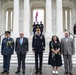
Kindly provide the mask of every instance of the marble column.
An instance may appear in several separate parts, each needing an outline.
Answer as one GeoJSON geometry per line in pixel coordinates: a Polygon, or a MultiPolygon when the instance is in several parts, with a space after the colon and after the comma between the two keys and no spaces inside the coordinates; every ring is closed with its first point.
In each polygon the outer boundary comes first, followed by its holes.
{"type": "Polygon", "coordinates": [[[68,9],[67,12],[67,28],[70,32],[70,9],[68,9]]]}
{"type": "Polygon", "coordinates": [[[13,29],[13,9],[11,12],[11,29],[13,29]]]}
{"type": "Polygon", "coordinates": [[[58,34],[60,38],[61,37],[63,30],[63,20],[62,7],[62,0],[56,0],[57,10],[57,36],[58,34]]]}
{"type": "Polygon", "coordinates": [[[65,31],[65,10],[63,10],[63,31],[65,31]]]}
{"type": "Polygon", "coordinates": [[[70,9],[70,32],[73,32],[72,20],[72,11],[70,9]]]}
{"type": "Polygon", "coordinates": [[[46,0],[46,34],[45,32],[46,37],[48,37],[52,35],[52,1],[50,0],[46,0]]]}
{"type": "Polygon", "coordinates": [[[67,29],[67,9],[65,12],[65,29],[67,29]]]}
{"type": "Polygon", "coordinates": [[[11,30],[11,10],[8,10],[8,30],[11,30]]]}
{"type": "Polygon", "coordinates": [[[20,1],[19,4],[19,32],[24,32],[24,0],[18,0],[20,1]]]}
{"type": "Polygon", "coordinates": [[[13,29],[13,33],[14,35],[13,34],[14,37],[18,36],[19,32],[19,0],[14,0],[14,18],[13,29]]]}
{"type": "Polygon", "coordinates": [[[8,11],[6,11],[6,32],[8,29],[8,11]]]}
{"type": "Polygon", "coordinates": [[[24,0],[24,32],[26,37],[29,37],[30,35],[30,4],[29,0],[24,0]]]}

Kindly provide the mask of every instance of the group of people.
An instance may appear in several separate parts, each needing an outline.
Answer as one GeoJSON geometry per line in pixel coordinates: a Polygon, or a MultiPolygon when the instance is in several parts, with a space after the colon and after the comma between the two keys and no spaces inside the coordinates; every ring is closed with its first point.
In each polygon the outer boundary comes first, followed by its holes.
{"type": "MultiPolygon", "coordinates": [[[[75,51],[74,43],[73,39],[69,37],[69,34],[66,30],[65,35],[65,37],[61,39],[61,42],[60,42],[58,37],[56,35],[52,36],[52,40],[50,41],[49,42],[49,53],[48,64],[52,66],[52,73],[57,74],[58,74],[58,67],[61,67],[62,65],[62,61],[61,54],[63,55],[64,61],[65,74],[66,74],[70,73],[68,74],[72,75],[72,67],[73,69],[72,64],[72,55],[74,55],[75,51]]],[[[42,66],[43,58],[43,54],[45,51],[45,38],[43,34],[41,34],[41,30],[38,26],[38,28],[36,28],[36,34],[33,36],[32,41],[32,50],[35,55],[35,70],[36,70],[35,74],[39,73],[42,74],[42,66]],[[39,58],[39,65],[38,62],[38,56],[39,58]]],[[[2,43],[1,49],[1,53],[3,56],[3,72],[0,73],[2,74],[6,73],[9,74],[10,62],[11,56],[14,52],[14,42],[13,38],[10,37],[10,33],[11,32],[7,31],[6,30],[5,35],[7,37],[3,38],[2,43]]],[[[22,72],[24,75],[25,71],[25,61],[26,55],[28,51],[28,38],[26,38],[24,37],[24,33],[20,33],[20,37],[17,38],[15,44],[15,49],[17,56],[18,60],[18,64],[17,71],[14,73],[18,74],[19,73],[21,69],[21,64],[22,66],[22,72]]]]}
{"type": "Polygon", "coordinates": [[[36,23],[35,21],[34,23],[32,27],[33,27],[33,32],[35,36],[36,33],[36,29],[39,28],[40,28],[41,32],[42,35],[44,27],[44,26],[42,22],[41,20],[39,25],[39,22],[36,23]]]}
{"type": "Polygon", "coordinates": [[[1,53],[3,56],[3,72],[1,72],[1,74],[5,74],[3,73],[9,74],[10,65],[11,55],[15,54],[14,53],[14,49],[15,47],[15,51],[17,55],[18,63],[17,71],[15,72],[16,74],[20,72],[21,67],[22,65],[22,72],[24,75],[25,71],[25,61],[26,55],[28,51],[28,39],[24,37],[24,33],[22,31],[19,35],[21,36],[17,38],[16,37],[16,42],[14,42],[13,38],[10,37],[10,33],[11,35],[10,31],[5,31],[5,38],[3,38],[1,48],[1,53]]]}
{"type": "Polygon", "coordinates": [[[68,74],[73,75],[72,72],[73,65],[72,64],[72,55],[76,54],[75,53],[75,50],[74,43],[73,39],[69,37],[69,34],[66,30],[65,35],[65,37],[61,39],[61,42],[60,42],[58,37],[55,35],[52,37],[52,39],[49,44],[49,51],[50,49],[49,54],[49,59],[48,64],[52,66],[53,70],[52,72],[58,74],[58,67],[61,67],[62,66],[62,62],[61,53],[63,55],[64,61],[65,74],[66,74],[70,73],[68,74]]]}

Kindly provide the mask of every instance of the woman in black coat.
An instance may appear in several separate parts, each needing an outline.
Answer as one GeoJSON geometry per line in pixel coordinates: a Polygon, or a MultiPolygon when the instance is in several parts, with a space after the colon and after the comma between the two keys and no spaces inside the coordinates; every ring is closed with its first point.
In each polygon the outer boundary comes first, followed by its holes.
{"type": "Polygon", "coordinates": [[[59,68],[62,64],[61,54],[60,49],[61,48],[59,40],[57,36],[55,34],[52,38],[52,39],[49,44],[49,49],[50,49],[49,53],[49,57],[48,64],[52,66],[53,70],[52,72],[58,74],[58,66],[59,68]],[[56,66],[56,71],[55,69],[56,66]]]}

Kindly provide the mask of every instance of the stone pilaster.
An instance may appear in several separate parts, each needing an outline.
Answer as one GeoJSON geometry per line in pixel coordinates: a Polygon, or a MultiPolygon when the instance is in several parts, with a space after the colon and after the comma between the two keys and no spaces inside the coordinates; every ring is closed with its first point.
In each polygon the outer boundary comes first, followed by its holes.
{"type": "Polygon", "coordinates": [[[63,29],[63,20],[62,7],[62,0],[56,0],[57,10],[57,35],[61,37],[62,37],[63,29]]]}
{"type": "Polygon", "coordinates": [[[24,0],[18,0],[20,1],[19,4],[19,32],[24,32],[24,0]]]}
{"type": "Polygon", "coordinates": [[[46,34],[45,32],[46,37],[53,35],[52,34],[52,1],[50,0],[46,0],[46,34]]]}
{"type": "Polygon", "coordinates": [[[13,34],[15,37],[18,36],[19,32],[19,0],[14,0],[14,17],[13,30],[13,34]]]}
{"type": "Polygon", "coordinates": [[[11,30],[11,10],[8,10],[8,30],[11,30]]]}
{"type": "Polygon", "coordinates": [[[68,9],[67,12],[67,28],[70,32],[70,9],[68,9]]]}
{"type": "Polygon", "coordinates": [[[30,35],[30,4],[29,0],[24,0],[24,32],[26,37],[29,37],[30,35]]]}

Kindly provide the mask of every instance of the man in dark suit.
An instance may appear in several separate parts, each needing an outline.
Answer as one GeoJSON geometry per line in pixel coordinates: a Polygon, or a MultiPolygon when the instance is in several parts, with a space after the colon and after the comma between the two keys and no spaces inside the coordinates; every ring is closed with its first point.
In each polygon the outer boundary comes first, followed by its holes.
{"type": "Polygon", "coordinates": [[[40,24],[41,34],[42,34],[44,26],[43,25],[41,20],[40,24]]]}
{"type": "Polygon", "coordinates": [[[25,62],[26,54],[28,50],[28,39],[24,37],[24,33],[21,32],[20,35],[20,37],[16,39],[15,52],[16,50],[18,61],[18,67],[16,73],[16,74],[20,72],[21,66],[21,62],[22,64],[22,69],[23,71],[22,72],[24,75],[25,71],[25,62]]]}
{"type": "Polygon", "coordinates": [[[0,73],[2,74],[6,73],[9,74],[10,62],[11,56],[14,52],[14,43],[13,38],[10,37],[10,31],[5,31],[5,36],[7,37],[3,38],[1,48],[1,53],[3,56],[3,70],[4,68],[3,72],[0,73]]]}
{"type": "Polygon", "coordinates": [[[43,57],[43,53],[45,50],[45,40],[44,35],[41,35],[40,32],[40,28],[37,28],[36,31],[36,35],[33,36],[32,45],[32,49],[35,54],[35,67],[36,71],[35,73],[36,75],[39,71],[40,74],[42,74],[42,63],[43,57]],[[40,64],[38,69],[38,67],[38,57],[39,55],[40,64]]]}

